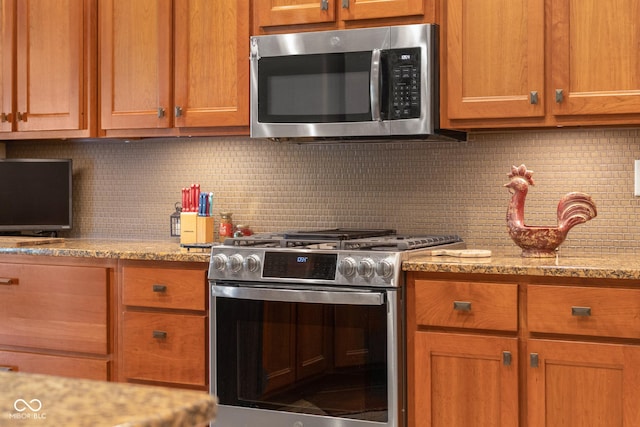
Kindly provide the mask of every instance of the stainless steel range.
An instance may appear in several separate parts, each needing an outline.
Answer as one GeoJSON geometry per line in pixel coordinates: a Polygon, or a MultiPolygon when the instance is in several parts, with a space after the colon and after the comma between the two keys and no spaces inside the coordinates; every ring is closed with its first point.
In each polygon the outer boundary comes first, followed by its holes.
{"type": "Polygon", "coordinates": [[[220,404],[215,427],[328,427],[405,427],[404,277],[401,267],[403,261],[434,248],[465,248],[459,236],[429,235],[405,236],[396,234],[394,230],[367,230],[335,229],[262,234],[225,240],[223,245],[212,247],[209,275],[211,290],[211,392],[218,396],[220,404]]]}

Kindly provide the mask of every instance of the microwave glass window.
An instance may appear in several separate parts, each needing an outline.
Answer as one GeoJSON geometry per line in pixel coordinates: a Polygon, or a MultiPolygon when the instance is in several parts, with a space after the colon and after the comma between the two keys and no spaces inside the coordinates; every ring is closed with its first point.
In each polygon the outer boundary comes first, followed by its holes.
{"type": "Polygon", "coordinates": [[[321,123],[359,121],[371,121],[370,84],[371,52],[351,52],[343,53],[271,57],[260,58],[259,107],[259,121],[274,123],[321,123]]]}

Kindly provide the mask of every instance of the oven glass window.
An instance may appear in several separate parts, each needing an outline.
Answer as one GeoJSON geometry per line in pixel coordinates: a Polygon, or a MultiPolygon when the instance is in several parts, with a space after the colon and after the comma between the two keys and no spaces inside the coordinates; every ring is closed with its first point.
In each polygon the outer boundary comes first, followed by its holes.
{"type": "Polygon", "coordinates": [[[216,375],[217,393],[221,404],[381,422],[388,422],[386,306],[358,306],[323,304],[294,303],[216,298],[216,352],[217,364],[216,375]]]}
{"type": "Polygon", "coordinates": [[[371,51],[367,52],[356,52],[306,55],[292,55],[280,57],[264,57],[259,60],[259,71],[258,116],[260,122],[271,123],[309,123],[371,121],[370,88],[371,51]]]}

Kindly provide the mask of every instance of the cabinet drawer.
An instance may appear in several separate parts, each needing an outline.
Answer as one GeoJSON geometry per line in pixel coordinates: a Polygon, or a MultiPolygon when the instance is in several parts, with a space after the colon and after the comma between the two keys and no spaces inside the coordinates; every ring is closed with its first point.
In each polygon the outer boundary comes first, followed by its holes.
{"type": "Polygon", "coordinates": [[[208,346],[208,339],[205,316],[158,313],[134,312],[125,312],[123,319],[123,371],[126,379],[132,379],[202,386],[207,384],[207,363],[206,350],[208,346]]]}
{"type": "Polygon", "coordinates": [[[2,263],[0,267],[0,299],[2,306],[0,313],[0,343],[4,345],[98,354],[108,354],[108,332],[107,328],[108,312],[108,268],[92,267],[14,264],[2,263]]]}
{"type": "Polygon", "coordinates": [[[518,294],[517,285],[513,284],[483,283],[448,281],[434,281],[418,280],[415,284],[416,323],[420,325],[494,330],[516,331],[518,326],[517,305],[518,294]]]}
{"type": "Polygon", "coordinates": [[[533,332],[603,336],[626,338],[640,338],[640,289],[599,288],[539,285],[529,285],[527,292],[527,314],[529,330],[533,332]]]}
{"type": "Polygon", "coordinates": [[[139,267],[125,266],[122,273],[123,281],[123,301],[124,305],[163,308],[197,310],[206,311],[206,293],[207,289],[206,276],[206,270],[195,270],[175,268],[139,267]]]}
{"type": "Polygon", "coordinates": [[[109,380],[109,362],[104,359],[97,359],[74,357],[59,356],[40,354],[5,351],[0,351],[0,370],[8,370],[20,372],[61,376],[66,377],[79,378],[105,381],[109,380]]]}

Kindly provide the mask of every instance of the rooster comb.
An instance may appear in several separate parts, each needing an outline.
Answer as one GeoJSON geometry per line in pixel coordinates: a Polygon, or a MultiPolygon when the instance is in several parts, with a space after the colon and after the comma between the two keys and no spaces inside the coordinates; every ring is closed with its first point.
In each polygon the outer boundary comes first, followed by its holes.
{"type": "Polygon", "coordinates": [[[512,165],[511,171],[508,175],[509,178],[520,177],[525,179],[531,185],[535,185],[532,176],[533,172],[532,170],[528,170],[524,164],[522,164],[518,167],[512,165]]]}

